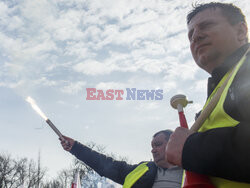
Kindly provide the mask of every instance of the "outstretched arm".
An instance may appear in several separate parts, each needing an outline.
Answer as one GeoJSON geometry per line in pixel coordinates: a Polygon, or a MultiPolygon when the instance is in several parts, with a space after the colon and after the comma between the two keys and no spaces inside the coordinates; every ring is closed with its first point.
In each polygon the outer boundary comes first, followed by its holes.
{"type": "Polygon", "coordinates": [[[97,152],[82,144],[76,141],[71,138],[64,136],[65,140],[66,141],[61,141],[61,144],[64,149],[74,155],[80,160],[90,167],[99,174],[99,175],[104,176],[120,184],[123,184],[126,176],[127,176],[127,174],[131,172],[137,165],[130,165],[128,164],[124,161],[119,161],[115,160],[112,158],[97,152]]]}

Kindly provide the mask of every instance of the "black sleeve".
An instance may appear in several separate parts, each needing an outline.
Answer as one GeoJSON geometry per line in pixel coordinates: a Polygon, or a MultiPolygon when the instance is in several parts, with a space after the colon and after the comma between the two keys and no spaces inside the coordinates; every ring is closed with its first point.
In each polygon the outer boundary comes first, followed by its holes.
{"type": "Polygon", "coordinates": [[[225,111],[232,117],[240,122],[236,127],[227,127],[214,129],[201,133],[194,133],[189,137],[184,145],[182,159],[183,168],[187,170],[199,173],[223,178],[235,181],[246,182],[250,183],[250,110],[250,62],[248,56],[248,59],[238,72],[227,96],[224,106],[225,111]]]}
{"type": "Polygon", "coordinates": [[[190,136],[187,140],[183,148],[182,163],[184,169],[198,173],[203,174],[219,177],[235,181],[246,182],[250,183],[250,141],[250,125],[246,123],[239,123],[236,127],[222,128],[213,129],[202,133],[195,133],[190,136]]]}
{"type": "Polygon", "coordinates": [[[75,142],[70,152],[74,155],[80,160],[97,172],[99,175],[104,176],[120,184],[123,184],[126,176],[130,172],[138,165],[130,165],[128,164],[124,161],[117,161],[110,157],[108,157],[93,150],[83,145],[78,142],[75,142]]]}

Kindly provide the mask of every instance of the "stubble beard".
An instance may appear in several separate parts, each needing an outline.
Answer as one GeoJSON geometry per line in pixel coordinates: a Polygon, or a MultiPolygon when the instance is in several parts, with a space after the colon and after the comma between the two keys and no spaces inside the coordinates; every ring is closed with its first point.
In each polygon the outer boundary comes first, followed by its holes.
{"type": "Polygon", "coordinates": [[[203,69],[210,73],[212,72],[214,68],[218,66],[220,63],[220,61],[221,53],[217,51],[213,50],[214,51],[211,51],[203,55],[199,56],[199,58],[197,64],[203,69]]]}

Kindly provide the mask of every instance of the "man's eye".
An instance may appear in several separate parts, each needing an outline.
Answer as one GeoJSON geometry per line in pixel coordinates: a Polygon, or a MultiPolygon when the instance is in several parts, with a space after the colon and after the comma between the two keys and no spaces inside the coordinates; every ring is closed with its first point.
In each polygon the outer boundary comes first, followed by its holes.
{"type": "Polygon", "coordinates": [[[188,38],[190,42],[192,39],[193,32],[189,32],[188,34],[188,38]]]}

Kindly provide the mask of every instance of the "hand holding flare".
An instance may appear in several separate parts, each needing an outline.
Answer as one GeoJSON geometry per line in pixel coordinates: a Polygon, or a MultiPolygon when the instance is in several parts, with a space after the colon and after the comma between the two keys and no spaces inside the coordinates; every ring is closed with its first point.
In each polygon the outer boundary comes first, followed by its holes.
{"type": "MultiPolygon", "coordinates": [[[[178,127],[175,131],[170,137],[169,142],[170,143],[172,139],[171,138],[176,137],[181,139],[173,139],[178,142],[177,145],[181,143],[182,147],[176,147],[182,149],[187,138],[190,135],[195,131],[191,130],[188,130],[188,125],[184,114],[183,107],[185,107],[188,103],[192,103],[192,101],[188,101],[184,95],[177,95],[171,98],[171,106],[174,108],[178,110],[179,118],[180,123],[181,127],[178,127]]],[[[215,186],[211,183],[209,178],[206,176],[201,174],[197,174],[193,172],[187,171],[185,171],[185,175],[184,184],[183,188],[215,188],[215,186]]],[[[166,152],[168,156],[171,156],[167,153],[171,150],[173,151],[177,148],[173,147],[174,144],[168,144],[167,148],[168,147],[166,152]],[[168,145],[173,145],[171,149],[171,146],[168,145]]],[[[181,165],[182,150],[180,151],[177,149],[177,153],[176,151],[174,152],[179,154],[177,158],[179,158],[179,163],[180,167],[181,165]]]]}

